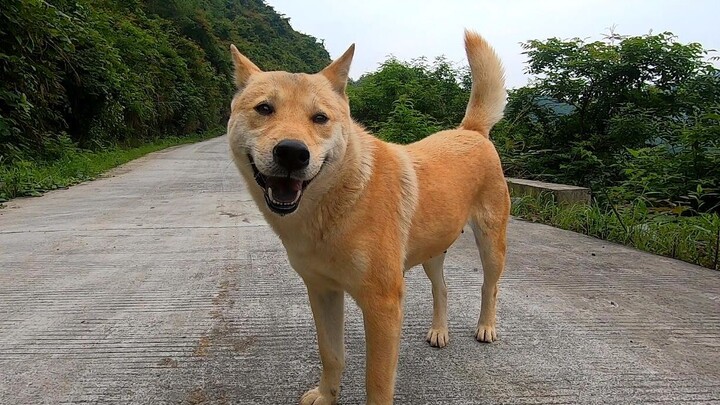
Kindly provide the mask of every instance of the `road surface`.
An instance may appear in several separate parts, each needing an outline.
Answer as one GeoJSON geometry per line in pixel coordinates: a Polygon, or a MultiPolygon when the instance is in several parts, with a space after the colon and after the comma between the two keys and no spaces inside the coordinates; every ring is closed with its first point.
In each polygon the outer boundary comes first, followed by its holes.
{"type": "MultiPolygon", "coordinates": [[[[115,170],[103,178],[37,198],[13,200],[0,210],[0,404],[130,403],[135,404],[291,404],[316,383],[320,372],[314,328],[303,284],[289,266],[281,245],[261,218],[229,158],[225,136],[205,142],[154,153],[115,170]]],[[[420,269],[407,274],[407,299],[396,395],[397,404],[559,404],[720,403],[720,273],[545,226],[513,220],[509,228],[509,256],[498,307],[500,342],[482,345],[471,337],[479,311],[482,270],[469,231],[450,249],[446,263],[449,289],[450,343],[446,349],[431,348],[423,341],[431,319],[431,286],[420,269]]],[[[355,304],[348,302],[346,326],[347,366],[342,382],[341,404],[364,404],[364,346],[361,316],[355,304]]]]}

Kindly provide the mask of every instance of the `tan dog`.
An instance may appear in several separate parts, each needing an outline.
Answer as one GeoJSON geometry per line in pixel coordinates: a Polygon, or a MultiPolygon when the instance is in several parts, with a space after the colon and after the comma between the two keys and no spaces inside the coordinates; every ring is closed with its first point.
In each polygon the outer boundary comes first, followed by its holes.
{"type": "Polygon", "coordinates": [[[352,120],[345,90],[355,45],[318,74],[294,74],[286,72],[263,72],[231,45],[238,91],[232,102],[228,131],[233,158],[260,210],[287,250],[290,263],[305,282],[316,326],[323,370],[319,386],[302,395],[301,404],[333,404],[337,402],[344,363],[344,292],[348,292],[363,312],[367,346],[366,381],[367,404],[392,404],[403,312],[404,271],[421,263],[432,284],[434,315],[427,339],[432,346],[444,347],[448,341],[446,290],[443,273],[444,251],[457,239],[468,219],[472,227],[484,269],[481,310],[475,334],[478,342],[496,341],[495,313],[498,282],[504,267],[510,199],[498,155],[488,136],[491,128],[502,116],[506,98],[502,66],[492,48],[478,34],[466,32],[465,43],[473,80],[470,100],[460,129],[439,132],[407,147],[388,143],[375,138],[352,120]]]}

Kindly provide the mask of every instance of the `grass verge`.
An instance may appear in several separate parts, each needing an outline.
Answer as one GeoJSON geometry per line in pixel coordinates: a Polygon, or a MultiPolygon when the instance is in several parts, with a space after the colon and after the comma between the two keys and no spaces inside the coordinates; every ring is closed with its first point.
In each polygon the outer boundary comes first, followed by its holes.
{"type": "Polygon", "coordinates": [[[637,249],[681,260],[713,269],[718,270],[718,259],[720,247],[720,217],[716,214],[699,214],[692,216],[682,216],[656,211],[649,207],[641,200],[637,200],[620,207],[602,207],[595,203],[588,205],[559,205],[548,196],[523,196],[512,198],[512,215],[529,221],[542,223],[568,230],[633,247],[637,249]]]}
{"type": "Polygon", "coordinates": [[[69,149],[58,159],[51,162],[38,162],[31,160],[22,160],[16,161],[9,165],[0,165],[0,202],[5,202],[15,197],[32,196],[39,196],[47,191],[70,186],[84,181],[91,180],[108,170],[152,152],[158,151],[173,146],[197,142],[219,136],[222,131],[210,131],[206,133],[185,137],[171,137],[154,140],[136,147],[123,147],[119,146],[98,151],[92,151],[77,149],[69,149]]]}

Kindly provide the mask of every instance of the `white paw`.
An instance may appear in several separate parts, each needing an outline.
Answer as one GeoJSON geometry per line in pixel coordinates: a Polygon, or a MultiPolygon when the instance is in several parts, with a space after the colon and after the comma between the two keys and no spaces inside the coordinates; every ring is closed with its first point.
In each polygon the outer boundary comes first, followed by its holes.
{"type": "Polygon", "coordinates": [[[447,328],[431,328],[427,334],[426,340],[431,346],[436,347],[443,348],[448,344],[449,340],[449,334],[447,328]]]}
{"type": "Polygon", "coordinates": [[[336,396],[329,395],[325,395],[320,392],[319,388],[315,388],[310,390],[303,395],[300,400],[300,405],[334,405],[338,402],[336,396]]]}
{"type": "Polygon", "coordinates": [[[494,325],[481,325],[483,324],[477,326],[475,333],[475,339],[481,342],[491,343],[497,340],[497,336],[496,329],[494,325]]]}

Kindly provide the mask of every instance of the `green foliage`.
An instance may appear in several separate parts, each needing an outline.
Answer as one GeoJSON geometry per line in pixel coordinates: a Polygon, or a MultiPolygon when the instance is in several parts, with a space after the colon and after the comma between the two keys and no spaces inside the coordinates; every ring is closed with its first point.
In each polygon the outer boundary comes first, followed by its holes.
{"type": "Polygon", "coordinates": [[[624,192],[644,198],[657,207],[673,208],[677,211],[695,210],[701,212],[717,212],[720,205],[720,122],[720,114],[713,112],[691,117],[679,122],[662,122],[663,130],[670,134],[659,145],[635,149],[630,149],[620,162],[625,178],[619,185],[611,189],[618,194],[624,192]]]}
{"type": "Polygon", "coordinates": [[[640,197],[654,206],[671,209],[678,206],[701,211],[718,211],[720,179],[718,149],[720,138],[720,72],[703,59],[707,52],[698,43],[679,44],[671,33],[628,37],[612,34],[604,40],[588,43],[579,39],[565,41],[554,38],[543,41],[529,41],[523,45],[529,58],[527,71],[537,77],[529,86],[511,91],[504,121],[498,124],[492,134],[503,159],[507,173],[514,176],[588,186],[596,190],[608,189],[611,195],[628,201],[640,197]],[[698,187],[704,191],[698,195],[698,187]]]}
{"type": "Polygon", "coordinates": [[[421,58],[408,63],[392,58],[382,64],[376,72],[365,75],[348,87],[348,93],[353,117],[387,140],[400,143],[409,143],[420,139],[439,129],[457,127],[462,119],[468,101],[470,84],[469,70],[455,67],[443,58],[438,58],[432,64],[421,58]]]}
{"type": "Polygon", "coordinates": [[[720,217],[714,214],[701,214],[689,217],[677,215],[667,212],[655,212],[641,198],[615,209],[609,205],[595,202],[591,205],[558,205],[547,196],[531,197],[512,197],[512,215],[535,222],[540,222],[576,232],[630,246],[642,250],[682,260],[717,270],[720,245],[720,217]]]}
{"type": "Polygon", "coordinates": [[[234,42],[264,69],[284,68],[303,71],[318,70],[330,62],[328,54],[315,38],[292,31],[288,21],[260,0],[225,1],[217,0],[126,1],[122,0],[58,0],[49,2],[41,0],[6,0],[0,11],[0,165],[11,165],[15,162],[40,162],[60,160],[74,148],[97,149],[158,138],[167,134],[185,136],[224,125],[233,88],[229,43],[234,42]]]}
{"type": "Polygon", "coordinates": [[[394,107],[387,120],[379,124],[378,136],[383,139],[390,142],[404,144],[412,143],[440,130],[439,126],[434,118],[415,109],[411,99],[404,95],[398,100],[393,103],[394,107]]]}
{"type": "Polygon", "coordinates": [[[143,8],[149,14],[171,22],[180,34],[194,41],[204,50],[208,60],[216,70],[224,74],[230,74],[232,66],[228,50],[228,44],[233,43],[263,70],[284,70],[300,72],[317,72],[330,62],[329,55],[316,38],[293,31],[288,18],[277,13],[262,0],[145,0],[143,8]]]}

